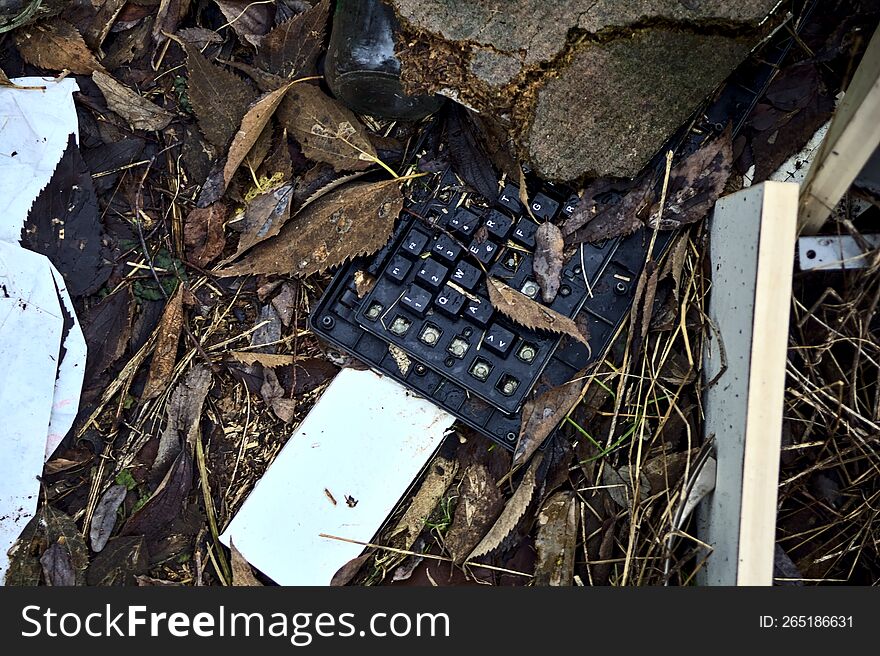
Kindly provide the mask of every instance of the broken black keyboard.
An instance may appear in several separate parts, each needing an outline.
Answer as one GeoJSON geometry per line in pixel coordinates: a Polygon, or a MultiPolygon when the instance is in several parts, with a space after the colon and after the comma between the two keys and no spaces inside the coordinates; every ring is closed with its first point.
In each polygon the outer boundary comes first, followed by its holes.
{"type": "MultiPolygon", "coordinates": [[[[548,307],[584,324],[590,336],[590,348],[568,337],[523,328],[495,310],[487,298],[487,276],[495,277],[539,303],[543,300],[531,266],[538,222],[572,214],[577,199],[549,184],[529,198],[531,213],[522,206],[518,187],[509,183],[500,188],[496,199],[484,199],[468,191],[450,170],[419,183],[403,212],[390,241],[376,256],[359,259],[342,268],[312,314],[312,329],[321,337],[427,397],[481,433],[512,450],[517,441],[523,404],[535,395],[563,383],[605,351],[630,306],[651,234],[641,231],[622,239],[582,245],[564,265],[559,291],[548,307]],[[358,277],[363,287],[358,295],[358,277]]],[[[663,249],[670,235],[661,232],[654,253],[663,249]]]]}

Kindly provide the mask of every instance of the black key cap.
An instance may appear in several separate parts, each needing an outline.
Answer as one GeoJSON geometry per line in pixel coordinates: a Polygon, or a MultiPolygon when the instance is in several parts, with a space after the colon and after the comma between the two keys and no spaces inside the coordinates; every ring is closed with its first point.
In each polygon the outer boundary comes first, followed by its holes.
{"type": "Polygon", "coordinates": [[[452,318],[456,318],[459,314],[466,298],[463,294],[453,289],[447,285],[435,300],[434,304],[438,311],[452,318]]]}
{"type": "Polygon", "coordinates": [[[486,298],[480,302],[469,301],[466,307],[464,314],[465,318],[484,328],[489,322],[495,310],[486,298]]]}
{"type": "Polygon", "coordinates": [[[400,302],[407,308],[416,314],[420,317],[424,317],[427,310],[431,302],[432,296],[430,292],[412,283],[409,288],[403,295],[400,302]]]}
{"type": "Polygon", "coordinates": [[[428,235],[427,235],[413,228],[403,241],[401,251],[410,257],[414,258],[420,256],[429,239],[428,235]]]}
{"type": "Polygon", "coordinates": [[[470,239],[479,226],[481,221],[478,216],[466,209],[463,208],[456,211],[452,218],[447,222],[447,227],[467,239],[470,239]]]}
{"type": "Polygon", "coordinates": [[[519,199],[519,188],[513,184],[507,183],[499,196],[498,201],[499,204],[511,210],[515,213],[520,213],[522,210],[522,205],[519,199]]]}
{"type": "Polygon", "coordinates": [[[440,235],[432,247],[432,252],[448,262],[453,262],[457,260],[461,253],[461,247],[452,239],[446,235],[440,235]]]}
{"type": "Polygon", "coordinates": [[[475,267],[465,262],[459,262],[453,269],[451,280],[468,291],[472,291],[481,277],[481,271],[475,267]]]}
{"type": "Polygon", "coordinates": [[[496,210],[492,210],[485,221],[485,225],[490,236],[495,237],[498,241],[503,241],[509,233],[513,223],[512,219],[508,217],[504,214],[496,210]]]}
{"type": "Polygon", "coordinates": [[[572,216],[578,203],[579,203],[580,199],[578,195],[575,194],[568,198],[562,207],[562,213],[568,217],[572,216]]]}
{"type": "Polygon", "coordinates": [[[553,218],[560,204],[542,193],[538,193],[529,201],[531,210],[536,219],[543,220],[549,220],[553,218]]]}
{"type": "Polygon", "coordinates": [[[400,256],[396,256],[385,271],[386,276],[399,283],[403,283],[407,276],[412,266],[412,262],[400,256]]]}
{"type": "Polygon", "coordinates": [[[448,269],[435,260],[429,258],[424,260],[420,269],[416,276],[417,281],[432,289],[437,290],[442,286],[448,272],[448,269]]]}
{"type": "Polygon", "coordinates": [[[478,260],[484,264],[489,264],[497,254],[499,249],[499,245],[487,240],[480,244],[472,244],[468,249],[471,254],[475,256],[478,260]]]}
{"type": "Polygon", "coordinates": [[[493,324],[488,330],[483,340],[483,344],[487,349],[496,353],[505,357],[510,350],[514,339],[514,334],[510,331],[497,324],[493,324]]]}
{"type": "Polygon", "coordinates": [[[526,218],[522,218],[517,224],[515,229],[511,237],[513,241],[529,248],[534,248],[535,244],[535,233],[538,227],[536,223],[526,218]]]}

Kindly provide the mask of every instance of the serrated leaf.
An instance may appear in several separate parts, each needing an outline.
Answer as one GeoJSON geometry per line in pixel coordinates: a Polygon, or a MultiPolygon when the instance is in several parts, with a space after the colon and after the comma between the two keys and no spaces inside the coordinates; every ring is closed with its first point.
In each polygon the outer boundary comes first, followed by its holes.
{"type": "Polygon", "coordinates": [[[224,150],[236,134],[249,107],[256,97],[256,92],[244,81],[234,74],[209,62],[196,47],[184,42],[183,46],[186,53],[189,76],[188,95],[199,123],[200,128],[210,143],[224,150]]]}
{"type": "Polygon", "coordinates": [[[109,109],[125,119],[133,129],[139,129],[152,131],[164,129],[173,120],[173,115],[135,92],[112,77],[99,71],[95,71],[91,77],[106,99],[109,109]]]}
{"type": "Polygon", "coordinates": [[[540,225],[535,234],[535,248],[533,262],[533,272],[542,292],[542,298],[545,303],[551,303],[556,297],[559,287],[563,261],[564,240],[560,229],[555,225],[549,222],[545,222],[540,225]]]}
{"type": "Polygon", "coordinates": [[[280,24],[267,34],[263,40],[255,61],[257,65],[278,76],[289,78],[298,78],[314,74],[317,60],[323,46],[329,14],[330,0],[323,0],[310,9],[280,24]]]}
{"type": "Polygon", "coordinates": [[[15,32],[15,40],[22,58],[28,63],[41,68],[60,71],[65,69],[77,74],[89,75],[96,71],[105,71],[104,67],[98,62],[75,27],[66,21],[59,19],[55,19],[36,25],[24,27],[15,32]]]}
{"type": "Polygon", "coordinates": [[[284,273],[300,276],[307,276],[340,264],[353,257],[370,254],[382,247],[388,240],[396,220],[403,206],[403,198],[398,181],[388,180],[383,182],[353,184],[321,198],[308,206],[293,219],[287,222],[276,237],[258,244],[237,263],[215,273],[220,276],[284,273]]]}
{"type": "Polygon", "coordinates": [[[542,460],[542,454],[539,454],[531,463],[518,487],[503,509],[500,515],[488,532],[468,556],[466,560],[471,560],[489,553],[498,547],[517,525],[531,503],[536,487],[536,471],[542,460]]]}
{"type": "Polygon", "coordinates": [[[47,257],[62,275],[71,295],[76,296],[90,294],[98,290],[110,275],[112,268],[106,260],[102,243],[103,233],[97,199],[91,176],[76,144],[74,136],[70,135],[67,147],[49,182],[33,203],[21,234],[22,245],[47,257]]]}
{"type": "Polygon", "coordinates": [[[223,180],[224,188],[229,185],[233,175],[257,141],[293,83],[293,82],[265,95],[257,101],[247,110],[242,119],[240,127],[236,132],[230,148],[227,160],[223,170],[223,180]]]}
{"type": "Polygon", "coordinates": [[[488,288],[490,301],[497,310],[515,322],[527,328],[539,330],[544,330],[558,334],[568,335],[588,346],[587,341],[577,328],[573,320],[529,298],[496,278],[488,278],[488,288]]]}
{"type": "Polygon", "coordinates": [[[362,170],[371,166],[376,160],[376,152],[368,138],[365,129],[352,112],[325,94],[316,86],[308,84],[299,84],[290,89],[279,109],[279,119],[301,146],[305,156],[313,160],[330,164],[337,170],[362,170]]]}

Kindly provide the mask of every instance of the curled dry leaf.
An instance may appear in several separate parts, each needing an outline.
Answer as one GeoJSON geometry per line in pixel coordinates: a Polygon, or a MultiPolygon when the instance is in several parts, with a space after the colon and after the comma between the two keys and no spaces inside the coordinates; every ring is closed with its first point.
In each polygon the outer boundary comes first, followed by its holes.
{"type": "Polygon", "coordinates": [[[263,37],[270,29],[274,13],[272,3],[262,2],[256,2],[252,0],[214,0],[226,19],[227,25],[231,26],[238,36],[252,45],[257,46],[261,44],[263,37]]]}
{"type": "Polygon", "coordinates": [[[316,86],[309,84],[298,84],[288,91],[279,109],[279,119],[301,146],[304,154],[309,159],[330,164],[337,170],[363,170],[377,161],[375,150],[368,138],[365,129],[352,112],[325,94],[316,86]]]}
{"type": "Polygon", "coordinates": [[[298,78],[314,74],[317,60],[324,42],[330,7],[330,0],[323,0],[306,11],[291,18],[277,26],[265,36],[255,60],[258,65],[270,72],[283,78],[298,78]]]}
{"type": "Polygon", "coordinates": [[[513,459],[513,466],[517,466],[527,461],[580,399],[584,386],[584,370],[573,376],[572,381],[546,391],[535,399],[530,400],[523,406],[520,433],[513,459]]]}
{"type": "Polygon", "coordinates": [[[19,52],[25,61],[37,67],[60,71],[67,70],[77,74],[88,75],[94,72],[105,70],[95,57],[76,28],[66,21],[57,18],[50,21],[21,28],[14,33],[19,52]]]}
{"type": "Polygon", "coordinates": [[[240,129],[235,133],[223,172],[224,189],[230,182],[235,172],[246,157],[265,129],[269,120],[276,110],[293,82],[265,95],[256,102],[246,112],[242,119],[240,129]]]}
{"type": "Polygon", "coordinates": [[[587,344],[585,337],[578,331],[577,326],[573,320],[561,314],[534,301],[496,278],[488,278],[488,288],[490,301],[497,310],[515,322],[527,328],[539,330],[544,330],[558,334],[568,335],[581,342],[587,344]]]}
{"type": "Polygon", "coordinates": [[[599,203],[593,193],[585,193],[576,206],[573,214],[564,224],[562,229],[567,245],[573,245],[628,235],[634,232],[643,225],[642,217],[653,200],[654,179],[649,175],[643,175],[631,190],[615,201],[607,204],[599,203]]]}
{"type": "Polygon", "coordinates": [[[358,183],[341,189],[336,193],[325,196],[309,205],[292,220],[287,222],[276,237],[257,245],[237,263],[216,272],[220,276],[290,273],[299,276],[307,276],[340,264],[353,257],[370,254],[382,247],[387,241],[403,205],[403,199],[399,184],[394,180],[372,183],[358,183]]]}
{"type": "Polygon", "coordinates": [[[158,328],[158,337],[148,374],[147,382],[142,397],[146,399],[154,398],[164,391],[168,384],[172,370],[176,362],[179,339],[184,319],[183,300],[183,285],[177,291],[168,302],[158,328]]]}
{"type": "Polygon", "coordinates": [[[488,532],[468,556],[466,560],[471,560],[489,553],[501,545],[505,538],[514,530],[531,503],[536,487],[536,472],[542,460],[542,454],[539,454],[530,464],[519,485],[513,495],[508,501],[498,518],[488,532]]]}
{"type": "Polygon", "coordinates": [[[545,303],[551,303],[556,297],[560,284],[560,278],[562,269],[564,241],[560,229],[549,221],[540,225],[535,235],[535,247],[533,263],[533,272],[537,282],[541,288],[542,298],[545,303]]]}
{"type": "Polygon", "coordinates": [[[575,549],[577,542],[577,501],[571,492],[557,492],[546,502],[538,515],[538,529],[535,544],[537,556],[534,578],[534,586],[566,586],[572,584],[575,561],[575,549]]]}
{"type": "Polygon", "coordinates": [[[152,131],[164,129],[173,120],[173,115],[140,95],[112,77],[100,71],[94,71],[92,78],[106,99],[109,109],[125,119],[133,129],[139,129],[152,131]]]}
{"type": "Polygon", "coordinates": [[[221,149],[225,149],[242,124],[242,120],[257,93],[244,81],[234,74],[209,62],[196,47],[184,42],[183,46],[187,56],[187,63],[189,74],[188,95],[201,130],[209,142],[221,149]]]}
{"type": "Polygon", "coordinates": [[[76,577],[70,552],[65,547],[64,542],[54,542],[41,556],[40,561],[46,583],[50,586],[74,586],[76,583],[76,577]]]}

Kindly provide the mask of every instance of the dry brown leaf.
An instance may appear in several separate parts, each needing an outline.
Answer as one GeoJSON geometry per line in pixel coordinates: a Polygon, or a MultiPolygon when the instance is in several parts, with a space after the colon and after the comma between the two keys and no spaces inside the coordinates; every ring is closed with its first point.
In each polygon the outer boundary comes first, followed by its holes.
{"type": "Polygon", "coordinates": [[[109,109],[127,121],[132,128],[152,131],[164,129],[173,119],[173,115],[140,95],[112,77],[100,71],[95,71],[91,77],[106,99],[109,109]]]}
{"type": "Polygon", "coordinates": [[[429,470],[417,492],[413,496],[412,501],[389,537],[395,540],[394,545],[398,544],[397,539],[401,542],[399,548],[409,550],[425,526],[426,522],[452,482],[458,470],[458,462],[438,455],[430,465],[429,470]]]}
{"type": "Polygon", "coordinates": [[[487,554],[497,548],[513,530],[530,505],[536,488],[536,471],[543,458],[543,454],[539,454],[531,463],[518,487],[489,531],[468,556],[467,561],[487,554]]]}
{"type": "Polygon", "coordinates": [[[251,0],[214,0],[227,20],[227,25],[231,26],[237,35],[252,45],[259,46],[271,26],[274,13],[274,9],[271,2],[262,2],[251,0]]]}
{"type": "Polygon", "coordinates": [[[555,225],[549,222],[545,222],[540,225],[535,234],[535,247],[533,263],[533,272],[542,292],[542,298],[545,303],[551,303],[556,297],[560,284],[560,279],[563,263],[564,240],[560,229],[555,225]]]}
{"type": "Polygon", "coordinates": [[[169,301],[164,311],[158,329],[158,337],[149,370],[146,384],[142,395],[142,399],[150,399],[156,397],[166,389],[177,358],[178,344],[184,318],[183,301],[183,286],[181,285],[169,301]]]}
{"type": "Polygon", "coordinates": [[[264,380],[260,390],[261,396],[266,404],[273,412],[277,417],[286,423],[291,423],[295,417],[295,413],[297,405],[296,400],[290,397],[284,387],[279,380],[274,370],[267,367],[264,371],[264,380]]]}
{"type": "Polygon", "coordinates": [[[517,466],[527,461],[559,424],[581,397],[584,386],[584,371],[576,373],[571,381],[546,391],[535,399],[529,400],[523,407],[520,432],[513,459],[513,466],[517,466]]]}
{"type": "Polygon", "coordinates": [[[368,138],[365,129],[352,112],[325,94],[316,86],[309,84],[297,84],[288,92],[279,110],[279,119],[301,146],[304,154],[309,159],[330,164],[337,170],[362,170],[371,166],[376,160],[376,152],[368,138]]]}
{"type": "Polygon", "coordinates": [[[236,260],[244,253],[257,244],[277,235],[290,217],[292,194],[292,184],[281,184],[255,198],[248,204],[245,212],[244,229],[240,237],[236,253],[222,263],[226,264],[236,260]]]}
{"type": "Polygon", "coordinates": [[[267,34],[263,40],[255,61],[259,66],[276,75],[287,78],[298,78],[314,74],[317,60],[323,46],[330,8],[330,0],[322,0],[318,4],[280,24],[267,34]]]}
{"type": "Polygon", "coordinates": [[[235,172],[248,154],[266,127],[271,117],[275,112],[293,82],[265,95],[252,105],[242,118],[241,125],[234,137],[223,172],[224,187],[229,184],[235,172]]]}
{"type": "Polygon", "coordinates": [[[701,220],[706,217],[723,191],[731,172],[733,161],[732,132],[729,124],[727,129],[717,138],[707,142],[699,149],[674,168],[670,174],[669,189],[664,206],[660,208],[659,203],[652,207],[648,225],[653,228],[659,221],[659,229],[671,229],[701,220]]]}
{"type": "Polygon", "coordinates": [[[186,53],[189,73],[188,95],[201,130],[210,143],[224,150],[242,125],[242,121],[257,93],[243,80],[234,74],[209,62],[196,47],[184,42],[183,46],[186,53]]]}
{"type": "Polygon", "coordinates": [[[117,518],[117,512],[127,496],[128,490],[124,485],[117,484],[110,487],[97,503],[91,521],[89,532],[90,543],[93,551],[97,553],[102,551],[106,545],[115,527],[117,518]]]}
{"type": "Polygon", "coordinates": [[[200,435],[200,423],[204,403],[213,382],[212,371],[204,364],[195,364],[174,389],[166,406],[167,423],[160,437],[156,455],[152,467],[154,473],[161,473],[185,447],[193,449],[200,435]]]}
{"type": "Polygon", "coordinates": [[[52,70],[68,70],[77,74],[89,75],[96,71],[105,71],[103,67],[96,59],[75,27],[63,19],[54,19],[47,22],[23,27],[14,32],[16,44],[23,59],[34,66],[52,70]]]}
{"type": "Polygon", "coordinates": [[[176,36],[180,39],[202,50],[210,44],[215,44],[222,43],[223,39],[218,33],[213,30],[201,27],[191,27],[178,30],[176,36]]]}
{"type": "Polygon", "coordinates": [[[232,539],[230,539],[231,566],[232,570],[232,585],[244,587],[261,587],[262,583],[256,578],[249,563],[234,545],[232,539]]]}
{"type": "Polygon", "coordinates": [[[357,557],[349,561],[345,564],[335,573],[330,582],[329,585],[333,587],[341,587],[347,585],[357,574],[363,565],[372,557],[372,553],[368,553],[357,557]]]}
{"type": "Polygon", "coordinates": [[[460,496],[451,525],[445,536],[445,544],[454,561],[460,564],[480,541],[501,512],[503,507],[503,498],[491,474],[485,465],[477,463],[471,465],[465,472],[460,489],[460,496]]]}
{"type": "Polygon", "coordinates": [[[280,355],[245,351],[232,351],[228,354],[235,360],[244,364],[260,364],[265,367],[272,368],[286,366],[295,364],[296,360],[296,356],[285,354],[280,355]]]}
{"type": "Polygon", "coordinates": [[[155,13],[156,17],[153,24],[152,33],[153,39],[158,43],[162,43],[166,40],[165,33],[172,34],[176,31],[179,23],[189,10],[191,0],[161,0],[158,8],[155,13]]]}
{"type": "Polygon", "coordinates": [[[352,184],[311,204],[292,220],[287,222],[276,237],[258,244],[237,263],[216,272],[218,276],[233,276],[251,274],[287,273],[299,276],[307,276],[340,264],[353,257],[374,253],[386,243],[403,206],[403,198],[398,181],[389,180],[380,182],[352,184]]]}
{"type": "Polygon", "coordinates": [[[529,298],[496,278],[488,278],[488,286],[490,302],[500,312],[515,322],[527,328],[549,331],[558,334],[568,335],[588,346],[587,339],[578,331],[577,326],[573,320],[529,298]]]}
{"type": "Polygon", "coordinates": [[[184,239],[189,261],[203,268],[221,254],[225,246],[225,236],[224,225],[227,214],[227,208],[225,204],[217,202],[207,207],[194,209],[187,215],[184,225],[184,239]]]}
{"type": "Polygon", "coordinates": [[[577,501],[571,492],[557,492],[545,503],[537,518],[538,529],[535,544],[537,555],[533,584],[537,586],[565,586],[572,585],[574,572],[578,520],[577,515],[577,501]]]}

